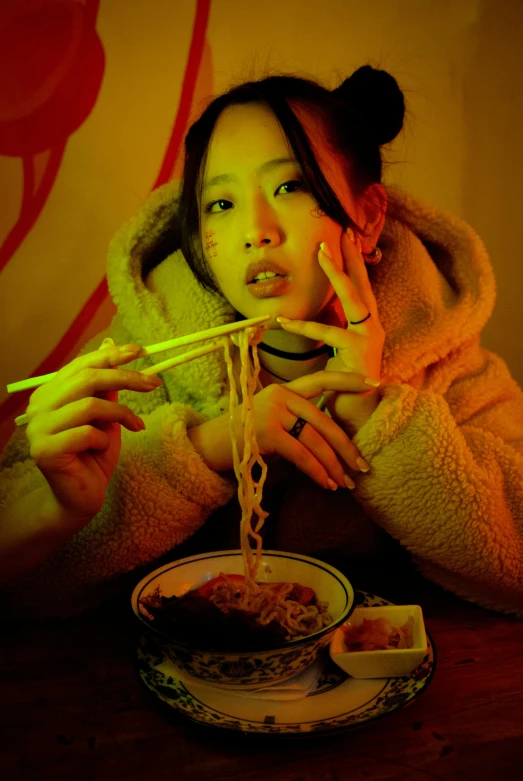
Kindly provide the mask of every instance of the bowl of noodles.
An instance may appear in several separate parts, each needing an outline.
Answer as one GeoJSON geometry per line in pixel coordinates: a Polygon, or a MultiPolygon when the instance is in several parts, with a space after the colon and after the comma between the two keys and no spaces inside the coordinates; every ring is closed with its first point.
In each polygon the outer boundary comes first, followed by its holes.
{"type": "Polygon", "coordinates": [[[354,607],[354,591],[346,577],[336,569],[321,561],[299,554],[262,550],[257,566],[255,579],[250,577],[240,549],[191,556],[160,567],[142,579],[132,593],[132,608],[145,633],[156,643],[163,654],[185,674],[209,684],[225,688],[257,689],[276,684],[297,675],[313,663],[322,649],[328,645],[335,630],[349,618],[354,607]]]}

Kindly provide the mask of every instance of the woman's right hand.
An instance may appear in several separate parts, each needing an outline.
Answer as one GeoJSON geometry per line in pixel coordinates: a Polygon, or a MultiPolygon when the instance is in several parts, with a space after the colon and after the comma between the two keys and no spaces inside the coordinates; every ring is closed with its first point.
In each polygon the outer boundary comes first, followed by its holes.
{"type": "Polygon", "coordinates": [[[74,527],[72,534],[87,524],[102,509],[108,483],[119,457],[121,441],[121,425],[133,432],[144,430],[146,424],[128,408],[118,403],[118,391],[125,389],[144,392],[153,390],[163,383],[160,379],[134,371],[116,368],[138,358],[141,349],[138,345],[115,346],[112,339],[105,339],[100,349],[77,358],[60,370],[51,381],[39,387],[31,396],[27,411],[28,421],[27,433],[31,456],[49,484],[58,512],[63,513],[74,527]]]}
{"type": "MultiPolygon", "coordinates": [[[[327,391],[350,393],[368,393],[369,387],[362,375],[348,372],[322,371],[299,378],[283,385],[273,384],[267,386],[254,396],[254,404],[257,442],[262,456],[278,455],[293,463],[322,487],[334,490],[339,486],[353,488],[355,484],[346,470],[368,471],[369,466],[361,457],[355,445],[339,425],[310,401],[327,391]],[[291,436],[290,432],[298,417],[307,421],[298,438],[291,436]]],[[[191,429],[188,433],[193,445],[209,466],[217,471],[224,471],[232,467],[232,451],[228,426],[229,412],[219,418],[208,421],[191,429]]],[[[238,445],[242,444],[242,404],[233,409],[233,422],[238,445]]]]}

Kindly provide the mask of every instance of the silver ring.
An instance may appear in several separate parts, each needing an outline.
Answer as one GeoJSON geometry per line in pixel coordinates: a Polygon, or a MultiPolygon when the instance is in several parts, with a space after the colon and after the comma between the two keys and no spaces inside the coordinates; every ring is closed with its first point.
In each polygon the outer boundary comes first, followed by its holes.
{"type": "Polygon", "coordinates": [[[349,321],[349,324],[354,325],[360,324],[365,322],[366,321],[371,317],[371,313],[369,312],[366,317],[359,321],[349,321]]]}
{"type": "Polygon", "coordinates": [[[289,432],[290,436],[294,438],[298,439],[303,429],[307,422],[307,421],[300,417],[299,416],[293,426],[289,432]]]}

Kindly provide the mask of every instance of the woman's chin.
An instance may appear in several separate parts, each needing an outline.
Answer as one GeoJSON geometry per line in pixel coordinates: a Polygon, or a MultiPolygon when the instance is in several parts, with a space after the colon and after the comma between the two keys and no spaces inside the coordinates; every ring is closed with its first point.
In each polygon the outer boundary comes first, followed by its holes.
{"type": "Polygon", "coordinates": [[[303,320],[320,322],[324,313],[325,309],[329,302],[323,301],[309,301],[304,304],[303,301],[298,301],[289,296],[274,296],[274,297],[262,299],[254,306],[249,302],[238,310],[245,319],[249,319],[265,315],[269,315],[271,319],[265,324],[271,329],[278,329],[282,326],[276,321],[276,317],[284,317],[294,320],[303,320]]]}

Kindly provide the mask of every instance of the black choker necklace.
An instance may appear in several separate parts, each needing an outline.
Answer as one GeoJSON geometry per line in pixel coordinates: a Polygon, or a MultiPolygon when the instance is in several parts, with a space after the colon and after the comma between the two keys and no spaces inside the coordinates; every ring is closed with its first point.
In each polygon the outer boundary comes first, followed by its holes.
{"type": "Polygon", "coordinates": [[[325,344],[323,346],[307,352],[297,353],[284,351],[260,342],[257,348],[272,355],[290,360],[302,361],[314,358],[326,353],[329,354],[329,357],[333,357],[334,353],[333,348],[325,344]]]}
{"type": "Polygon", "coordinates": [[[275,373],[271,371],[261,364],[260,364],[262,369],[269,374],[274,377],[284,382],[290,382],[290,380],[286,379],[275,373]]]}

